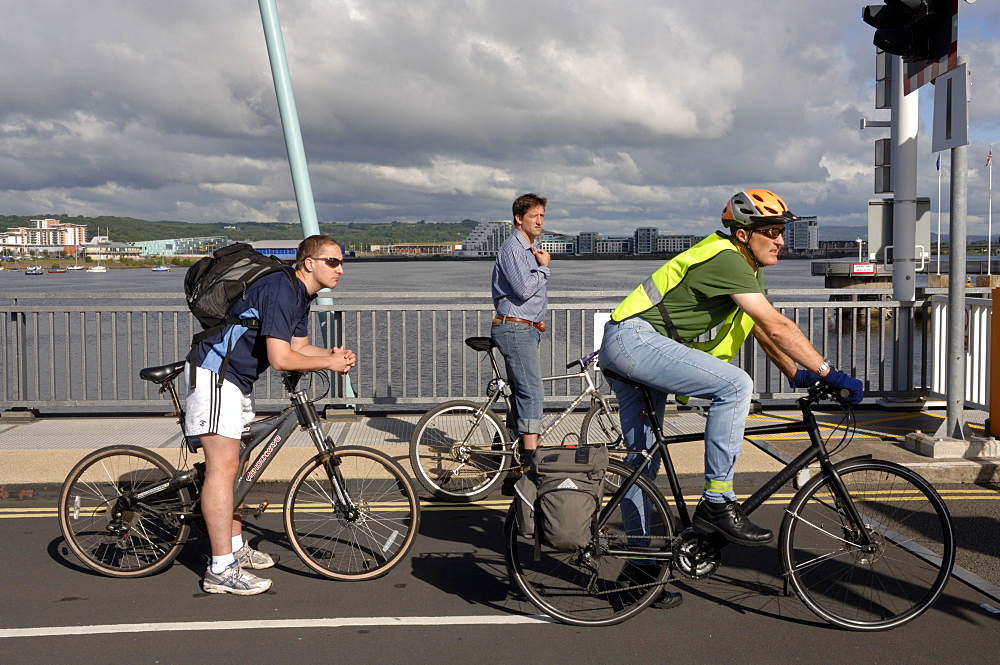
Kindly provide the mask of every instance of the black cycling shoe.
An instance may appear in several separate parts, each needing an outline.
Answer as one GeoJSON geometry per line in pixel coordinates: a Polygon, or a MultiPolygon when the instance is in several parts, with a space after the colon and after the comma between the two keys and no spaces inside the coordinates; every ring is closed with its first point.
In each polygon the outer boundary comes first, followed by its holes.
{"type": "Polygon", "coordinates": [[[672,609],[680,606],[683,602],[683,597],[681,593],[664,590],[660,598],[653,602],[651,606],[658,609],[672,609]]]}
{"type": "Polygon", "coordinates": [[[717,503],[710,502],[703,499],[697,506],[692,521],[694,526],[703,531],[719,533],[729,540],[739,544],[751,546],[765,545],[773,540],[773,534],[771,530],[760,527],[750,522],[739,503],[732,501],[717,503]]]}

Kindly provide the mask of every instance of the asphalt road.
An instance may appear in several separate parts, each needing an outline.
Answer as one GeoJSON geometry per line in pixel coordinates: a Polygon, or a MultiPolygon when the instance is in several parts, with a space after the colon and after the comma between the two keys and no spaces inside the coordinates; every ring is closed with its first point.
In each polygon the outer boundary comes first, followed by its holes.
{"type": "MultiPolygon", "coordinates": [[[[933,663],[996,660],[1000,602],[954,578],[936,605],[918,620],[887,633],[848,633],[821,622],[795,597],[783,597],[776,546],[725,549],[721,569],[709,580],[677,583],[686,601],[675,610],[650,609],[622,625],[602,629],[569,627],[548,621],[511,591],[503,562],[501,536],[504,504],[428,507],[424,512],[420,536],[409,559],[382,579],[360,583],[334,582],[316,577],[288,550],[277,511],[247,525],[252,544],[282,557],[277,567],[269,572],[275,587],[259,597],[206,595],[198,585],[205,566],[206,538],[193,537],[172,567],[153,578],[116,580],[90,573],[65,549],[50,500],[12,501],[0,501],[0,561],[4,575],[4,601],[0,606],[0,661],[7,663],[179,663],[202,662],[234,663],[325,662],[439,664],[443,661],[486,663],[659,663],[664,661],[730,663],[933,663]],[[84,625],[91,634],[75,634],[84,625]]],[[[1000,491],[957,486],[941,488],[955,519],[960,549],[959,565],[999,578],[1000,491]]],[[[766,506],[756,514],[762,524],[777,527],[781,506],[766,506]]]]}

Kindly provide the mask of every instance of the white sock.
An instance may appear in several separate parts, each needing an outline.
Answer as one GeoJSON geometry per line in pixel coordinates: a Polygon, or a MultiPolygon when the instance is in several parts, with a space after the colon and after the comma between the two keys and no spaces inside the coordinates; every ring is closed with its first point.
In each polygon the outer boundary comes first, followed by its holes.
{"type": "Polygon", "coordinates": [[[224,570],[235,562],[235,557],[232,552],[226,555],[216,556],[212,556],[211,569],[213,573],[218,574],[224,571],[224,570]]]}
{"type": "Polygon", "coordinates": [[[232,546],[233,552],[236,552],[243,547],[244,541],[241,534],[232,537],[232,546]]]}

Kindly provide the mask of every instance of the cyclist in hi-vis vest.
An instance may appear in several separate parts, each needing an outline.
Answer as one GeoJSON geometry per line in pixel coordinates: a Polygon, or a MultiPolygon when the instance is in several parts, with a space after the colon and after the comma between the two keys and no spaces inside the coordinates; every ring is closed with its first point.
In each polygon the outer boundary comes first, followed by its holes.
{"type": "MultiPolygon", "coordinates": [[[[748,521],[733,490],[734,469],[739,456],[754,387],[751,377],[730,362],[748,335],[752,334],[771,360],[796,387],[806,387],[818,381],[849,391],[851,404],[860,402],[863,396],[862,382],[832,368],[793,321],[778,312],[764,296],[762,268],[777,264],[786,223],[796,220],[782,199],[770,191],[754,188],[732,195],[721,216],[728,233],[719,230],[665,264],[637,288],[615,309],[605,329],[600,356],[600,366],[652,388],[660,416],[667,394],[711,400],[705,430],[705,487],[693,518],[694,526],[706,532],[716,531],[735,543],[760,546],[771,541],[774,533],[748,521]],[[709,341],[692,341],[715,328],[717,332],[709,341]]],[[[654,441],[645,418],[640,390],[610,379],[619,402],[621,423],[627,447],[633,450],[649,449],[654,441]]],[[[658,458],[647,468],[654,478],[660,465],[658,458]]]]}

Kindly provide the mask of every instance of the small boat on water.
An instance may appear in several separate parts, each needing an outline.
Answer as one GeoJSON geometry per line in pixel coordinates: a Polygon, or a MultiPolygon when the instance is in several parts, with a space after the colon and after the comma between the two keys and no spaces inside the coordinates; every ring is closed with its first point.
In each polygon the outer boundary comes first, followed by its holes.
{"type": "Polygon", "coordinates": [[[107,273],[107,267],[102,264],[99,264],[88,267],[85,272],[92,273],[107,273]]]}
{"type": "Polygon", "coordinates": [[[68,269],[62,268],[53,268],[46,271],[49,273],[66,273],[68,269]]]}
{"type": "Polygon", "coordinates": [[[28,266],[23,273],[26,275],[41,275],[45,274],[45,270],[40,266],[28,266]]]}
{"type": "Polygon", "coordinates": [[[150,269],[155,272],[162,272],[171,270],[170,266],[163,264],[158,264],[150,269]]]}
{"type": "Polygon", "coordinates": [[[72,264],[74,265],[67,266],[67,270],[72,271],[84,270],[84,266],[83,266],[76,264],[72,264]]]}

